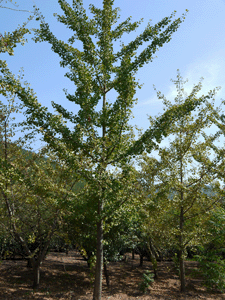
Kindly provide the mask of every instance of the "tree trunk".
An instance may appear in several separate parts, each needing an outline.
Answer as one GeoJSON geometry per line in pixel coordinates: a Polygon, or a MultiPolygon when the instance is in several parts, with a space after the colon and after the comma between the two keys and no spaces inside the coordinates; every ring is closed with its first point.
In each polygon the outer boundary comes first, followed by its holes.
{"type": "Polygon", "coordinates": [[[184,216],[183,207],[181,207],[180,218],[180,228],[179,247],[180,247],[179,251],[179,255],[180,273],[181,291],[181,292],[185,292],[185,273],[184,256],[183,234],[184,220],[184,216]]]}
{"type": "Polygon", "coordinates": [[[47,251],[48,248],[51,240],[51,237],[49,237],[49,239],[45,244],[44,248],[37,254],[37,257],[34,256],[29,258],[30,261],[32,266],[34,277],[33,285],[33,289],[37,289],[39,287],[40,279],[40,267],[42,263],[45,258],[47,251]]]}
{"type": "Polygon", "coordinates": [[[143,261],[144,255],[140,253],[139,256],[140,254],[140,262],[139,266],[142,267],[143,265],[143,261]]]}
{"type": "Polygon", "coordinates": [[[28,258],[26,267],[28,268],[32,268],[32,263],[30,258],[28,258]]]}
{"type": "MultiPolygon", "coordinates": [[[[185,292],[185,275],[184,256],[184,242],[183,238],[184,228],[184,206],[183,208],[184,194],[183,187],[182,188],[180,191],[180,198],[181,202],[180,213],[180,222],[179,227],[180,231],[179,242],[179,255],[180,273],[181,291],[182,293],[185,292]]],[[[182,186],[183,186],[183,168],[182,152],[181,150],[180,159],[180,182],[182,186]]],[[[182,142],[182,132],[180,132],[180,137],[182,142]]]]}
{"type": "Polygon", "coordinates": [[[179,253],[180,259],[179,257],[180,262],[179,260],[180,264],[180,277],[181,287],[181,291],[182,293],[186,291],[185,282],[185,268],[183,254],[183,250],[180,250],[179,253]]]}
{"type": "Polygon", "coordinates": [[[152,263],[154,274],[154,279],[158,279],[158,265],[157,263],[156,252],[155,252],[150,238],[149,240],[148,249],[150,257],[150,259],[152,263]]]}
{"type": "Polygon", "coordinates": [[[96,263],[95,278],[94,291],[93,300],[101,300],[102,288],[102,278],[103,260],[103,223],[101,219],[97,224],[97,246],[96,263]]]}
{"type": "Polygon", "coordinates": [[[108,263],[104,262],[104,274],[106,281],[107,287],[109,290],[110,286],[109,276],[107,268],[107,264],[108,263]]]}
{"type": "Polygon", "coordinates": [[[33,267],[34,278],[33,285],[33,289],[37,289],[39,287],[40,279],[40,264],[38,264],[36,263],[33,267]]]}
{"type": "Polygon", "coordinates": [[[152,252],[150,253],[151,257],[151,260],[154,273],[154,279],[158,279],[158,267],[157,260],[154,254],[152,252]]]}
{"type": "Polygon", "coordinates": [[[135,249],[132,249],[132,260],[136,259],[135,258],[135,249]]]}
{"type": "MultiPolygon", "coordinates": [[[[99,219],[97,223],[97,246],[96,261],[95,278],[94,289],[93,300],[101,300],[102,290],[102,282],[103,260],[103,224],[102,215],[104,194],[104,187],[101,187],[101,192],[102,198],[100,197],[98,201],[98,217],[99,219]]],[[[104,84],[103,102],[102,107],[103,114],[102,135],[103,140],[104,141],[106,133],[106,84],[104,84]]],[[[103,142],[102,147],[102,153],[103,151],[102,160],[103,164],[102,164],[100,169],[100,173],[105,171],[106,169],[107,164],[105,164],[106,153],[105,150],[105,146],[104,142],[103,142]]]]}

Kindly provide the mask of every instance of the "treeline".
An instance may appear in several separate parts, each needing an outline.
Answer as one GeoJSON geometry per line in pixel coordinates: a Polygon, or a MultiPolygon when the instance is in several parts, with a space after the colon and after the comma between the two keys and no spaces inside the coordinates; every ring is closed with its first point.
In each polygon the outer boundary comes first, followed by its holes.
{"type": "MultiPolygon", "coordinates": [[[[224,290],[224,268],[223,257],[225,211],[224,206],[224,149],[220,141],[224,136],[224,113],[214,105],[217,89],[199,97],[201,82],[193,87],[189,94],[185,93],[184,82],[179,72],[174,82],[177,90],[177,97],[171,103],[159,91],[156,96],[164,102],[164,113],[156,117],[149,117],[150,127],[137,138],[129,122],[138,84],[135,78],[137,71],[152,59],[157,49],[167,43],[183,21],[185,16],[175,19],[175,13],[155,25],[148,25],[140,35],[117,51],[113,44],[126,32],[131,32],[139,26],[139,22],[132,23],[130,18],[115,27],[118,11],[111,0],[104,0],[102,10],[91,4],[92,19],[88,18],[81,1],[73,1],[72,7],[65,1],[58,0],[64,14],[57,19],[73,31],[71,38],[66,42],[59,40],[52,33],[48,24],[37,9],[34,13],[41,27],[33,32],[36,43],[45,41],[51,44],[52,50],[61,57],[61,67],[67,67],[66,77],[74,83],[75,89],[73,95],[66,92],[65,97],[79,112],[70,112],[60,104],[52,102],[56,113],[51,113],[39,103],[34,91],[20,78],[16,78],[8,68],[5,61],[1,61],[0,92],[5,98],[0,103],[0,222],[1,234],[0,238],[2,255],[7,257],[7,242],[12,238],[34,271],[34,289],[39,286],[41,265],[51,244],[63,240],[67,246],[77,246],[95,275],[93,300],[101,299],[103,268],[107,277],[107,261],[119,259],[124,250],[136,249],[140,255],[141,263],[146,252],[153,265],[154,275],[158,277],[157,264],[158,259],[173,257],[179,268],[182,292],[185,292],[185,260],[187,253],[198,256],[203,275],[208,280],[207,285],[224,290]],[[32,142],[38,132],[45,146],[38,152],[32,151],[32,142]],[[113,102],[107,98],[109,92],[114,89],[118,96],[113,102]],[[17,115],[22,110],[25,116],[24,122],[17,122],[17,115]],[[74,46],[76,39],[83,43],[82,51],[74,46]],[[147,47],[142,51],[136,52],[143,44],[147,47]]],[[[26,24],[2,38],[0,51],[12,54],[14,48],[27,32],[26,24]]]]}

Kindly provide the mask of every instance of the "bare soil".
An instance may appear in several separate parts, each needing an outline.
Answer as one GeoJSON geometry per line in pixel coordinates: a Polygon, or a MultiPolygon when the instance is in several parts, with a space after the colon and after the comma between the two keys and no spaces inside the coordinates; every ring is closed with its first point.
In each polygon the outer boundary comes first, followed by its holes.
{"type": "MultiPolygon", "coordinates": [[[[0,265],[0,299],[9,300],[31,299],[42,300],[51,300],[55,299],[68,300],[92,300],[93,284],[91,276],[87,264],[78,253],[74,251],[67,255],[63,253],[50,253],[42,265],[40,287],[37,291],[33,291],[32,287],[32,270],[27,268],[25,261],[12,261],[4,260],[0,265]]],[[[109,263],[108,268],[110,279],[110,288],[108,289],[104,278],[103,283],[103,289],[102,300],[134,300],[163,299],[167,300],[178,299],[225,299],[225,295],[217,292],[209,293],[203,285],[201,278],[194,278],[190,276],[191,272],[198,267],[196,262],[186,262],[187,274],[187,291],[184,295],[180,293],[180,285],[178,276],[174,270],[173,262],[163,262],[159,263],[159,277],[148,289],[146,294],[141,293],[139,289],[139,284],[142,279],[142,274],[147,270],[152,270],[151,262],[144,261],[144,266],[139,268],[139,263],[138,254],[133,261],[131,255],[127,255],[127,261],[113,263],[109,263]]]]}

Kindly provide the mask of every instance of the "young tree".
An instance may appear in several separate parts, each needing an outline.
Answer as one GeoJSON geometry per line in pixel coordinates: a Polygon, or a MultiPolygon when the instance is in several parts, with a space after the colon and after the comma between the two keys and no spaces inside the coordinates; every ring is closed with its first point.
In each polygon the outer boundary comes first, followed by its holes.
{"type": "MultiPolygon", "coordinates": [[[[46,107],[42,107],[38,102],[33,92],[16,81],[5,66],[1,69],[8,76],[0,79],[0,83],[12,85],[18,96],[27,106],[27,115],[30,123],[42,129],[44,139],[59,158],[78,171],[92,189],[91,195],[92,201],[89,209],[93,211],[93,216],[97,229],[97,257],[94,296],[95,300],[101,300],[103,255],[103,233],[108,214],[106,210],[107,204],[114,201],[118,192],[117,185],[112,181],[110,169],[116,167],[126,168],[127,161],[134,155],[140,153],[147,148],[149,152],[167,134],[169,126],[175,119],[196,107],[203,99],[190,99],[180,106],[172,108],[159,118],[151,128],[144,133],[140,139],[134,141],[132,130],[128,123],[131,115],[131,109],[136,101],[134,97],[138,84],[134,76],[141,67],[152,60],[155,52],[171,39],[172,35],[184,20],[185,14],[180,18],[174,19],[175,13],[154,25],[148,24],[144,31],[131,42],[126,45],[122,44],[121,48],[116,53],[114,42],[120,39],[124,33],[129,33],[133,31],[139,26],[140,22],[131,23],[131,17],[114,27],[118,18],[118,8],[113,8],[114,0],[103,0],[103,9],[90,5],[90,10],[93,15],[93,19],[89,19],[84,8],[81,0],[74,0],[71,7],[65,0],[58,0],[65,15],[57,16],[58,20],[72,30],[72,34],[67,43],[56,38],[50,30],[49,26],[41,16],[41,27],[36,33],[36,41],[48,41],[52,46],[52,50],[61,57],[61,66],[69,69],[66,75],[74,84],[76,88],[74,95],[66,92],[66,99],[79,107],[79,111],[70,112],[60,104],[52,102],[54,108],[59,114],[51,114],[46,107]],[[115,90],[117,97],[114,102],[106,97],[111,90],[115,90]],[[79,50],[74,44],[77,40],[83,44],[83,50],[79,50]],[[136,53],[143,44],[148,44],[143,51],[136,53]],[[68,125],[64,122],[68,120],[68,125]]],[[[113,208],[123,203],[119,197],[113,208]]],[[[126,172],[121,172],[122,182],[126,177],[126,172]]]]}
{"type": "MultiPolygon", "coordinates": [[[[142,166],[143,186],[145,195],[149,198],[151,212],[149,218],[152,222],[148,227],[155,223],[156,234],[152,233],[149,235],[157,235],[158,231],[162,231],[159,235],[165,240],[167,234],[174,244],[179,251],[180,276],[181,284],[181,291],[185,292],[185,272],[184,259],[187,246],[196,245],[199,243],[209,211],[217,204],[220,198],[220,185],[216,178],[215,168],[217,160],[215,157],[210,159],[212,136],[207,137],[204,133],[206,129],[211,127],[215,112],[213,105],[208,100],[214,100],[217,88],[203,97],[208,101],[193,112],[181,117],[171,127],[171,139],[168,143],[168,147],[160,147],[158,154],[160,159],[146,157],[142,166]]],[[[184,102],[188,98],[196,98],[198,93],[201,89],[201,84],[195,85],[189,96],[185,94],[182,78],[178,72],[177,78],[174,82],[177,90],[177,96],[174,104],[179,105],[184,102]]],[[[159,91],[157,96],[164,101],[166,109],[170,109],[172,103],[165,98],[159,91]]],[[[149,233],[153,229],[154,228],[149,228],[149,233]]]]}

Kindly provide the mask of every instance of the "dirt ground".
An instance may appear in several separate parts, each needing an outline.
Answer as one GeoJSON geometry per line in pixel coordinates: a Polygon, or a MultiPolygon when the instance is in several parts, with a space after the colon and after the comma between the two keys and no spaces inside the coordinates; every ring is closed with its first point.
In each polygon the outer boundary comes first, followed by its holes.
{"type": "MultiPolygon", "coordinates": [[[[31,287],[32,283],[32,271],[26,267],[26,261],[3,261],[0,265],[0,300],[18,300],[22,299],[51,300],[55,299],[68,300],[92,300],[93,285],[87,263],[74,251],[67,255],[63,253],[50,253],[42,265],[40,287],[38,291],[34,291],[31,287]]],[[[105,278],[103,281],[103,293],[102,300],[132,300],[163,299],[167,300],[178,299],[225,299],[225,294],[217,293],[208,293],[204,287],[202,280],[198,278],[192,279],[189,274],[197,267],[196,262],[186,262],[187,270],[187,291],[184,295],[179,292],[180,286],[178,277],[174,270],[172,262],[165,262],[159,263],[159,278],[149,288],[146,294],[140,293],[139,286],[144,271],[151,269],[151,263],[144,260],[144,267],[139,267],[138,255],[135,256],[135,260],[132,260],[130,254],[126,262],[109,263],[108,267],[110,278],[110,289],[107,288],[105,278]]]]}

